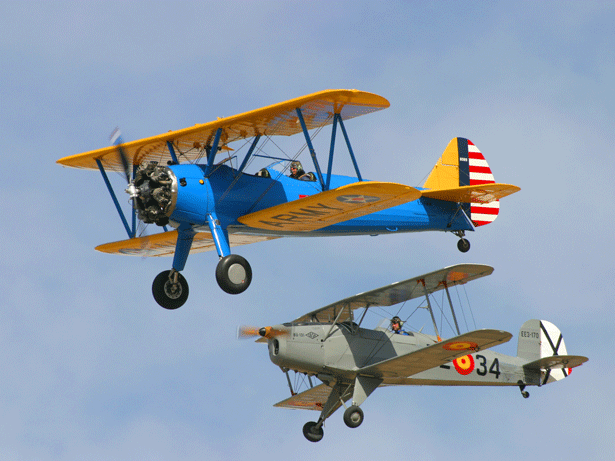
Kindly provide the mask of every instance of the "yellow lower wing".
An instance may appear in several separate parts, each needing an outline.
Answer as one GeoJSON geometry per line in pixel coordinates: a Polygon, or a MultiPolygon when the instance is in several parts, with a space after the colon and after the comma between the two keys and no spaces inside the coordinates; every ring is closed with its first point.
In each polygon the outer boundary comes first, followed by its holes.
{"type": "Polygon", "coordinates": [[[418,199],[421,195],[420,191],[412,187],[394,183],[369,181],[371,182],[359,182],[290,202],[285,203],[240,217],[238,221],[249,227],[283,232],[288,231],[306,232],[315,230],[418,199]]]}
{"type": "MultiPolygon", "coordinates": [[[[107,253],[147,257],[171,256],[174,254],[178,231],[168,231],[168,232],[103,244],[96,247],[96,250],[107,253]]],[[[211,234],[207,232],[199,232],[194,237],[190,253],[196,253],[215,250],[215,245],[211,234]]],[[[251,236],[235,234],[230,234],[229,237],[231,247],[243,245],[278,238],[276,237],[251,236]]]]}
{"type": "Polygon", "coordinates": [[[519,191],[519,187],[513,185],[497,183],[466,186],[455,188],[431,190],[426,190],[422,191],[422,196],[429,198],[453,202],[472,203],[490,203],[519,191]]]}

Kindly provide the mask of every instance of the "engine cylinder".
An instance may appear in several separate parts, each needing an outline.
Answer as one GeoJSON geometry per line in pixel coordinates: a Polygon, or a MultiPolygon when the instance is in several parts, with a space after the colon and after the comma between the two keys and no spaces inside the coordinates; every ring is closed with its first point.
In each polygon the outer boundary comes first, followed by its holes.
{"type": "Polygon", "coordinates": [[[154,223],[160,226],[168,224],[176,202],[177,196],[177,178],[167,166],[161,166],[156,162],[150,162],[144,165],[141,165],[135,174],[135,178],[133,184],[136,191],[136,195],[133,202],[138,214],[139,219],[145,223],[154,223]]]}

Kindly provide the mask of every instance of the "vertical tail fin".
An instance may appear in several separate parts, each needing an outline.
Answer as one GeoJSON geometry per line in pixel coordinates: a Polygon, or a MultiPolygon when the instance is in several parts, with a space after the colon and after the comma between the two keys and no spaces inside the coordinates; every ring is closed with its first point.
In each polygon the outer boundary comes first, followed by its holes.
{"type": "MultiPolygon", "coordinates": [[[[463,138],[454,138],[449,143],[444,152],[432,170],[423,187],[429,189],[446,189],[485,184],[491,184],[495,183],[494,177],[488,164],[480,151],[470,140],[463,138]]],[[[488,203],[474,203],[465,205],[464,210],[476,227],[491,223],[496,219],[499,212],[499,200],[488,203]]]]}
{"type": "Polygon", "coordinates": [[[573,368],[580,365],[589,359],[585,357],[568,355],[561,331],[553,324],[547,321],[534,319],[526,321],[522,326],[519,335],[517,356],[529,361],[523,368],[538,370],[544,370],[541,380],[543,384],[560,380],[568,376],[573,368]]]}

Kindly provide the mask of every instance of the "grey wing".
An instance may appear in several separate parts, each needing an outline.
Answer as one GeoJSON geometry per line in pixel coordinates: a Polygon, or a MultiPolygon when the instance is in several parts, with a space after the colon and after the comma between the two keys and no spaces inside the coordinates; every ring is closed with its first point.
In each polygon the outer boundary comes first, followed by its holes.
{"type": "Polygon", "coordinates": [[[473,331],[423,348],[413,352],[386,360],[360,369],[359,374],[382,378],[389,377],[407,377],[450,362],[456,359],[480,350],[488,348],[507,342],[512,338],[512,334],[499,330],[483,329],[473,331]]]}

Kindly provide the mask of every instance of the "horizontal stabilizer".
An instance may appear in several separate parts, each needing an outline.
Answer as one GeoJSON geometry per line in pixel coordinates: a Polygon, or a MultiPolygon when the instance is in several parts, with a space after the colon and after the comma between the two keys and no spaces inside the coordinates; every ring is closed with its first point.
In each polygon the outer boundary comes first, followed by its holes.
{"type": "MultiPolygon", "coordinates": [[[[162,233],[114,242],[103,244],[96,247],[96,250],[107,253],[147,257],[172,256],[174,254],[177,240],[178,232],[174,230],[162,233]]],[[[198,232],[194,237],[190,252],[190,254],[215,250],[215,245],[212,236],[209,232],[198,232]]],[[[234,234],[229,234],[229,243],[231,247],[243,245],[278,238],[278,237],[253,236],[234,234]]]]}
{"type": "Polygon", "coordinates": [[[424,197],[447,201],[461,203],[482,203],[480,204],[490,203],[519,191],[519,187],[513,185],[496,183],[484,184],[458,187],[454,188],[429,190],[422,191],[422,196],[424,197]]]}
{"type": "Polygon", "coordinates": [[[544,357],[524,365],[524,368],[534,370],[546,369],[548,370],[552,369],[573,368],[579,366],[588,361],[588,358],[583,356],[564,355],[556,356],[544,357]]]}
{"type": "Polygon", "coordinates": [[[245,225],[253,228],[278,231],[305,232],[316,230],[335,224],[418,199],[421,195],[420,191],[412,187],[394,183],[370,181],[362,181],[275,206],[239,217],[238,221],[245,225]]]}
{"type": "Polygon", "coordinates": [[[382,378],[395,377],[408,377],[429,369],[440,366],[466,355],[507,342],[512,338],[512,334],[499,330],[483,329],[466,333],[401,356],[385,360],[379,363],[360,369],[361,375],[369,375],[382,378]]]}
{"type": "Polygon", "coordinates": [[[289,398],[279,402],[274,405],[276,407],[281,407],[295,409],[301,409],[321,411],[323,408],[333,388],[324,384],[320,384],[305,391],[294,395],[289,398]]]}

